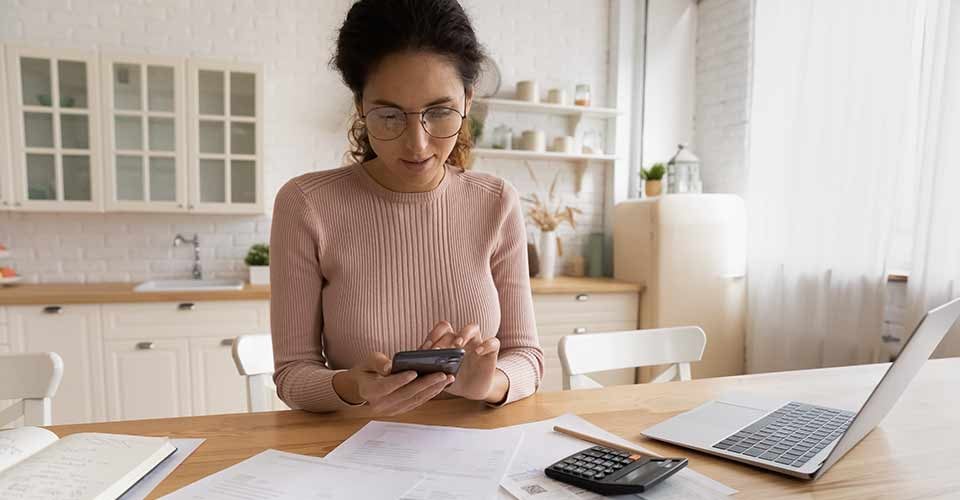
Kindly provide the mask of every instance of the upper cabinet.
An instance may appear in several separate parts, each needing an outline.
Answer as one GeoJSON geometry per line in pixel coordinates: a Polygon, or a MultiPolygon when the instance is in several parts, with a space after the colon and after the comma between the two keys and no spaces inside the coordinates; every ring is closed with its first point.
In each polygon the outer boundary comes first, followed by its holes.
{"type": "Polygon", "coordinates": [[[7,99],[7,92],[3,91],[7,78],[6,63],[4,55],[5,51],[4,46],[0,44],[0,210],[10,209],[13,205],[12,176],[12,170],[7,119],[8,114],[7,99]]]}
{"type": "Polygon", "coordinates": [[[196,91],[191,93],[189,115],[191,125],[189,146],[191,155],[190,184],[192,210],[221,213],[263,213],[262,122],[262,74],[259,66],[197,61],[189,64],[189,87],[196,91]]]}
{"type": "Polygon", "coordinates": [[[186,137],[186,93],[184,63],[179,59],[144,57],[104,56],[101,60],[105,117],[104,124],[105,178],[106,210],[166,212],[181,212],[187,210],[188,183],[188,169],[186,137]]]}
{"type": "Polygon", "coordinates": [[[65,50],[9,48],[7,57],[9,120],[12,144],[13,203],[16,208],[41,211],[102,211],[98,123],[99,107],[97,79],[97,61],[91,54],[65,50]]]}
{"type": "Polygon", "coordinates": [[[261,66],[141,55],[91,54],[52,49],[8,48],[6,60],[7,90],[5,97],[7,133],[0,127],[0,143],[9,136],[10,146],[0,149],[0,210],[250,213],[264,213],[262,70],[261,66]],[[9,161],[1,155],[9,149],[9,161]]]}

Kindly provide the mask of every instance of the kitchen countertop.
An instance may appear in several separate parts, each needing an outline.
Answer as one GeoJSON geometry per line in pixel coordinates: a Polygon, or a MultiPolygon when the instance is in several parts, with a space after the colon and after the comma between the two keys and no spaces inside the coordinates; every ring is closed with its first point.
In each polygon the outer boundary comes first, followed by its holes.
{"type": "MultiPolygon", "coordinates": [[[[50,284],[23,284],[0,288],[0,305],[29,305],[117,303],[199,301],[220,300],[268,300],[270,296],[270,285],[254,285],[246,284],[242,290],[232,291],[133,292],[136,283],[50,284]]],[[[534,294],[597,293],[640,292],[643,287],[637,284],[622,282],[607,278],[588,278],[558,277],[552,280],[531,279],[531,286],[534,294]]]]}

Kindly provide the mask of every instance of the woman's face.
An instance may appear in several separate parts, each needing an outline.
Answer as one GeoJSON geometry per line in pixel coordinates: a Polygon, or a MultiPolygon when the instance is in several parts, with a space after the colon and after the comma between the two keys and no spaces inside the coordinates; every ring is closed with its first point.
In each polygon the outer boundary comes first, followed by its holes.
{"type": "Polygon", "coordinates": [[[395,135],[399,130],[397,123],[403,117],[396,111],[415,112],[433,109],[427,118],[435,135],[447,135],[461,120],[459,115],[468,113],[472,95],[465,95],[464,86],[454,65],[442,56],[427,52],[404,52],[388,56],[372,70],[364,89],[360,112],[367,115],[367,128],[371,145],[376,154],[380,173],[388,177],[392,184],[405,190],[430,190],[442,176],[443,166],[456,143],[457,136],[441,138],[430,135],[421,124],[419,115],[409,114],[405,116],[406,124],[399,136],[391,140],[383,140],[384,136],[395,135]],[[379,120],[380,129],[375,131],[374,120],[379,120]],[[456,112],[448,112],[438,107],[452,108],[456,112]]]}

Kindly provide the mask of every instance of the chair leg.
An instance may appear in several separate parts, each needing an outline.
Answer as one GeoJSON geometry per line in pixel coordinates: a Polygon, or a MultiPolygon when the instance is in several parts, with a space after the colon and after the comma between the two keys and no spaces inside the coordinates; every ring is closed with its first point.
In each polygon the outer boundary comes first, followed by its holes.
{"type": "Polygon", "coordinates": [[[30,426],[47,426],[52,424],[52,419],[51,402],[50,398],[41,398],[37,399],[23,399],[24,424],[30,426]]]}

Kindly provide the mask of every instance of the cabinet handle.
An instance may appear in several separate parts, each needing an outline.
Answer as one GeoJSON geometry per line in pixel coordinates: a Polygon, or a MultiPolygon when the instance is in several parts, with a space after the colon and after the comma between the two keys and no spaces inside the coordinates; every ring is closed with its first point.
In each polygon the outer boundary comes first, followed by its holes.
{"type": "Polygon", "coordinates": [[[194,303],[180,303],[178,306],[178,310],[183,311],[191,311],[195,310],[195,306],[196,307],[194,303]]]}
{"type": "Polygon", "coordinates": [[[225,338],[219,343],[223,346],[232,346],[234,343],[234,339],[232,338],[225,338]]]}
{"type": "Polygon", "coordinates": [[[587,333],[587,328],[585,327],[577,327],[573,329],[573,333],[576,334],[580,334],[587,333]]]}
{"type": "Polygon", "coordinates": [[[139,350],[152,350],[155,346],[154,342],[140,342],[136,344],[136,348],[139,350]]]}
{"type": "Polygon", "coordinates": [[[589,300],[590,296],[589,294],[577,294],[575,298],[576,300],[581,302],[589,300]]]}
{"type": "Polygon", "coordinates": [[[47,306],[43,308],[43,312],[47,314],[60,314],[64,311],[63,310],[62,306],[56,305],[54,306],[47,306]]]}

